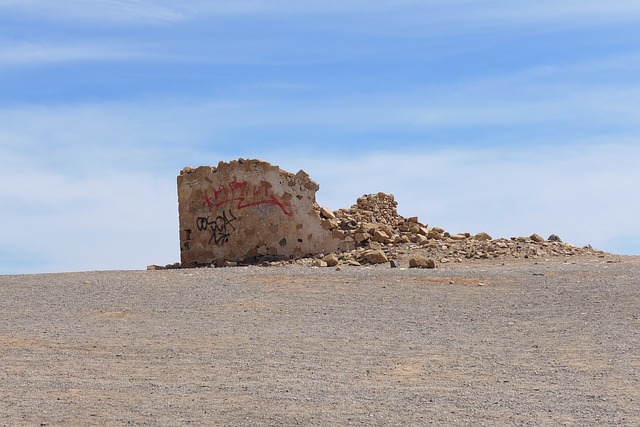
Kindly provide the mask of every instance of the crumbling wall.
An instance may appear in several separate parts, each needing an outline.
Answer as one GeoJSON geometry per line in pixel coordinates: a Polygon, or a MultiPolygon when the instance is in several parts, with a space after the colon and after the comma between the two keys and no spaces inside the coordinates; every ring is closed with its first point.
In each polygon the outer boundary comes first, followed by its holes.
{"type": "Polygon", "coordinates": [[[217,167],[206,166],[183,169],[178,177],[178,188],[181,260],[182,266],[190,266],[216,264],[221,265],[227,262],[254,262],[260,260],[284,259],[347,250],[353,246],[352,239],[341,233],[334,233],[322,225],[321,212],[327,212],[316,205],[315,194],[319,187],[303,170],[294,175],[264,161],[239,159],[228,163],[220,162],[217,167]]]}

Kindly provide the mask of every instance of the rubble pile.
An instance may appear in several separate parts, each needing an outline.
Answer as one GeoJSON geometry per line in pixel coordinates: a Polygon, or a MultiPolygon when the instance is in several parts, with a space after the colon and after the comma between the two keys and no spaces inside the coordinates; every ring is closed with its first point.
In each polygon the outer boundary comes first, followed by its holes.
{"type": "Polygon", "coordinates": [[[567,257],[584,254],[601,255],[605,252],[595,250],[589,246],[578,248],[568,243],[563,243],[558,236],[552,235],[545,239],[537,234],[533,234],[527,237],[517,237],[494,239],[487,233],[481,232],[473,235],[467,232],[452,234],[441,228],[429,226],[420,222],[417,217],[405,218],[397,213],[397,203],[392,194],[379,193],[361,196],[351,208],[332,211],[318,207],[318,212],[322,219],[323,228],[330,230],[337,236],[354,242],[354,249],[343,253],[320,256],[305,262],[318,266],[330,266],[342,263],[351,265],[374,264],[384,263],[401,258],[409,258],[409,266],[432,268],[439,264],[469,260],[504,259],[528,259],[535,260],[553,257],[567,257]]]}
{"type": "Polygon", "coordinates": [[[357,203],[348,209],[340,209],[331,213],[324,209],[320,209],[320,215],[323,220],[323,227],[354,241],[356,247],[367,247],[373,241],[384,245],[406,243],[422,239],[415,236],[426,236],[428,232],[428,227],[420,223],[417,217],[406,219],[397,213],[397,203],[394,199],[394,196],[383,193],[372,195],[365,195],[357,200],[357,203]]]}
{"type": "Polygon", "coordinates": [[[397,203],[393,195],[380,192],[381,193],[365,195],[357,199],[356,203],[350,209],[340,209],[334,212],[335,217],[359,223],[370,223],[390,225],[396,227],[405,222],[405,219],[397,213],[397,203]]]}

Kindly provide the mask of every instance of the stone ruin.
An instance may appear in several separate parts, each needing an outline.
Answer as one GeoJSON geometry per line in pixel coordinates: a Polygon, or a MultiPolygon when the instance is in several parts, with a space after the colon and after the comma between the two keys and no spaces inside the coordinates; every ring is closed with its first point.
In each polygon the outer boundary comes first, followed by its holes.
{"type": "Polygon", "coordinates": [[[589,246],[578,248],[553,235],[546,239],[536,234],[526,237],[494,239],[486,233],[450,233],[441,228],[423,224],[415,217],[406,218],[398,214],[394,195],[382,193],[363,195],[351,208],[332,211],[317,205],[315,195],[319,187],[303,170],[294,175],[264,161],[239,159],[231,162],[220,162],[217,167],[185,167],[178,177],[178,186],[181,263],[166,267],[229,266],[243,264],[280,265],[293,262],[321,266],[375,264],[391,262],[391,266],[399,266],[398,260],[408,260],[408,266],[433,268],[438,264],[486,259],[543,259],[551,257],[587,254],[603,256],[604,252],[594,250],[589,246]]]}
{"type": "Polygon", "coordinates": [[[298,258],[323,252],[327,253],[347,250],[352,246],[344,234],[335,233],[323,226],[315,198],[319,186],[302,170],[295,175],[263,161],[239,159],[228,163],[221,162],[215,167],[184,168],[178,177],[178,187],[181,259],[182,266],[215,265],[220,266],[230,263],[250,263],[298,258]]]}

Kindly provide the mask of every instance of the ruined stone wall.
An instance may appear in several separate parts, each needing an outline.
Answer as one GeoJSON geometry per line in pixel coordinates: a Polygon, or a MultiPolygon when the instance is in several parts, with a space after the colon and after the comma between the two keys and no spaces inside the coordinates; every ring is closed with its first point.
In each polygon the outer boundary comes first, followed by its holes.
{"type": "Polygon", "coordinates": [[[181,260],[183,266],[216,264],[220,265],[225,262],[254,262],[261,259],[283,259],[346,250],[352,247],[351,239],[322,226],[321,211],[315,201],[315,194],[319,187],[303,170],[294,175],[264,161],[239,159],[228,163],[220,162],[217,167],[206,166],[183,169],[178,177],[178,188],[181,260]]]}

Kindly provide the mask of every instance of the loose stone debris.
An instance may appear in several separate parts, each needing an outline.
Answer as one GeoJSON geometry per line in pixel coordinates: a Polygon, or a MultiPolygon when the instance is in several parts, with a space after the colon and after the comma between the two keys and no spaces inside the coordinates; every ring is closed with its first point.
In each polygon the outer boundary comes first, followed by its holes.
{"type": "MultiPolygon", "coordinates": [[[[332,232],[334,236],[347,241],[353,240],[355,248],[347,251],[286,260],[271,261],[257,260],[255,264],[265,266],[278,266],[296,264],[319,267],[353,266],[383,264],[393,267],[434,268],[441,264],[481,260],[511,260],[515,259],[540,260],[558,257],[571,257],[579,255],[604,256],[605,252],[593,249],[590,245],[580,248],[562,241],[559,236],[552,234],[546,239],[535,233],[527,237],[495,238],[484,232],[472,233],[450,233],[439,227],[423,224],[416,216],[407,218],[398,214],[394,195],[381,193],[364,195],[350,208],[332,211],[316,204],[314,208],[322,220],[322,227],[332,232]],[[409,263],[403,265],[397,259],[409,259],[409,263]]],[[[180,263],[165,266],[149,265],[148,270],[181,268],[180,263]]],[[[223,266],[248,265],[234,262],[223,266]]]]}

